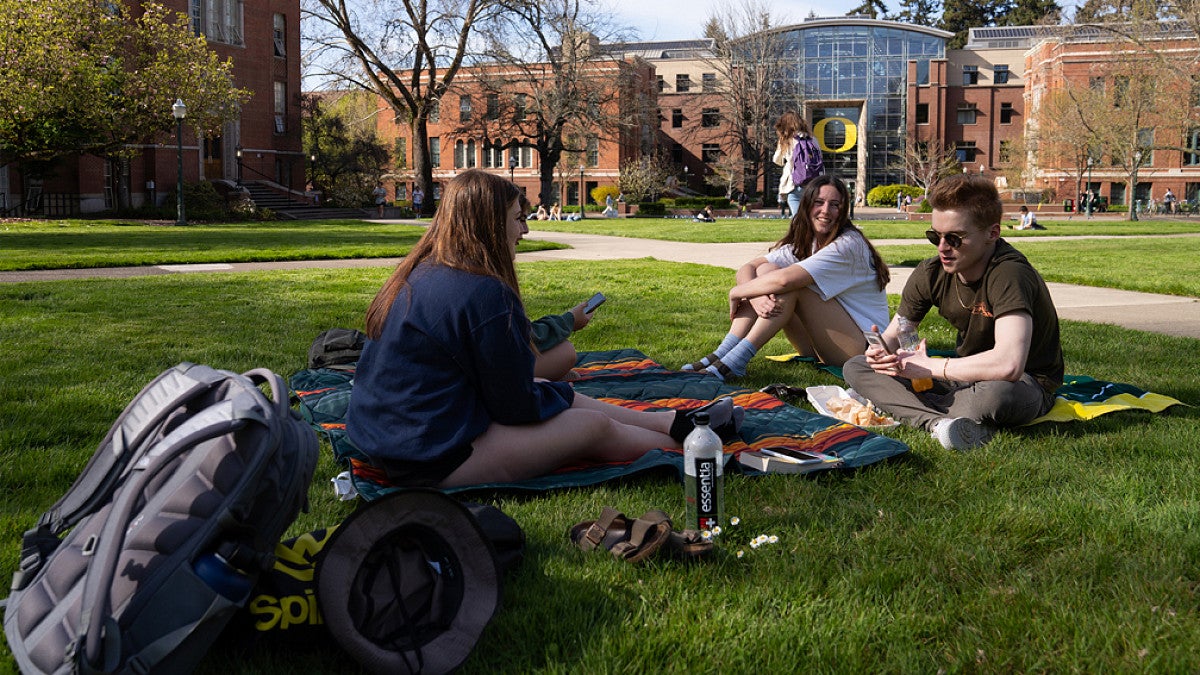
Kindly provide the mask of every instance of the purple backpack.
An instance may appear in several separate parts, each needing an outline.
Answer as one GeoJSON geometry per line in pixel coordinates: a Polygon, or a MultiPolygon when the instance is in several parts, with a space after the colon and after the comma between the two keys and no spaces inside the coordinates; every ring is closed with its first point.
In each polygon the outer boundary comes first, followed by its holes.
{"type": "Polygon", "coordinates": [[[824,173],[824,165],[821,151],[812,136],[804,137],[797,137],[792,153],[792,182],[795,187],[801,187],[814,178],[824,173]]]}

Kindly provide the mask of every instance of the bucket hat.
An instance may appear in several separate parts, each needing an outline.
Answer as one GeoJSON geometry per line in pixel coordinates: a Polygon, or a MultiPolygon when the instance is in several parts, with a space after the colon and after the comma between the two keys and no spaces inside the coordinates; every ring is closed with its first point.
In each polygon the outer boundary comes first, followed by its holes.
{"type": "Polygon", "coordinates": [[[395,674],[452,672],[464,662],[500,605],[500,569],[490,541],[464,504],[434,489],[400,490],[364,506],[342,522],[326,545],[316,571],[317,597],[327,629],[338,644],[371,672],[395,674]]]}

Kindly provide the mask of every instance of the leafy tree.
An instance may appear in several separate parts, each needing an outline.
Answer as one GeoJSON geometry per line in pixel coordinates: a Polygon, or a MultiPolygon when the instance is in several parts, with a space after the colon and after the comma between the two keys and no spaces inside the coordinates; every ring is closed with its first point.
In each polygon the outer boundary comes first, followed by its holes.
{"type": "Polygon", "coordinates": [[[1015,0],[1004,16],[1000,17],[998,23],[1002,25],[1012,26],[1058,24],[1063,10],[1055,0],[1015,0]]]}
{"type": "Polygon", "coordinates": [[[312,156],[311,179],[314,189],[322,192],[325,203],[338,206],[357,207],[370,204],[372,188],[385,173],[392,159],[388,148],[378,140],[373,120],[376,109],[376,98],[368,92],[353,91],[349,92],[330,92],[304,95],[301,100],[306,154],[312,156]]]}
{"type": "Polygon", "coordinates": [[[664,191],[668,177],[674,175],[673,167],[658,154],[647,154],[635,159],[628,159],[621,165],[618,185],[627,202],[642,202],[653,201],[656,196],[664,191]]]}
{"type": "MultiPolygon", "coordinates": [[[[29,176],[46,172],[53,161],[67,155],[88,153],[125,163],[138,152],[136,145],[152,142],[157,135],[175,130],[171,106],[178,97],[188,105],[187,124],[200,132],[217,132],[225,121],[233,119],[249,93],[233,86],[232,65],[209,50],[205,39],[192,34],[188,17],[153,3],[144,4],[141,15],[132,15],[130,7],[110,0],[0,0],[0,125],[0,164],[17,163],[29,176]]],[[[117,197],[125,207],[128,186],[121,186],[117,197]]]]}
{"type": "Polygon", "coordinates": [[[867,16],[873,19],[888,19],[892,18],[888,12],[887,3],[883,0],[863,0],[861,4],[847,12],[847,16],[867,16]]]}
{"type": "Polygon", "coordinates": [[[996,25],[998,17],[1003,15],[1007,7],[1007,0],[944,0],[940,28],[956,34],[947,44],[948,49],[962,48],[966,43],[970,28],[996,25]]]}
{"type": "Polygon", "coordinates": [[[937,139],[922,142],[909,139],[905,146],[902,160],[896,168],[901,169],[912,183],[927,191],[939,178],[962,171],[953,147],[937,139]]]}
{"type": "MultiPolygon", "coordinates": [[[[467,60],[470,41],[477,30],[486,30],[500,8],[494,0],[448,0],[432,3],[421,0],[378,0],[365,4],[349,3],[344,0],[301,0],[302,17],[307,19],[305,39],[310,48],[307,53],[308,75],[341,86],[349,85],[376,94],[386,102],[396,117],[407,121],[411,129],[413,165],[412,170],[416,184],[426,195],[432,195],[432,167],[428,136],[429,119],[439,108],[439,102],[467,60]]],[[[433,199],[427,199],[422,206],[427,213],[433,209],[433,199]]]]}

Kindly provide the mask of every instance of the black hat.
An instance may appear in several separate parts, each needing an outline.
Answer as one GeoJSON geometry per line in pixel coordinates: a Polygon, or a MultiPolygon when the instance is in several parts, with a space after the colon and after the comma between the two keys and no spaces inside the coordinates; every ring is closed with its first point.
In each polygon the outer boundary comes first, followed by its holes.
{"type": "Polygon", "coordinates": [[[338,644],[372,672],[400,675],[408,673],[447,673],[461,666],[500,605],[500,571],[491,543],[465,505],[437,490],[404,489],[368,504],[343,521],[326,545],[316,571],[317,596],[326,626],[338,644]]]}

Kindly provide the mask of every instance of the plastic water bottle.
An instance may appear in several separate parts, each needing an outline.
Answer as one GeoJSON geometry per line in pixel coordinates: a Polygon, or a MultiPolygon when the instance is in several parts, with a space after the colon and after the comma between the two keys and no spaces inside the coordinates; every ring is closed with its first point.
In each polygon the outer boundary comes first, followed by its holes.
{"type": "Polygon", "coordinates": [[[694,416],[695,428],[684,440],[685,529],[712,532],[723,520],[723,445],[719,437],[709,426],[708,412],[699,412],[694,416]]]}
{"type": "Polygon", "coordinates": [[[218,553],[213,552],[201,554],[193,565],[196,575],[211,588],[221,595],[236,602],[240,602],[246,599],[250,592],[253,585],[249,577],[234,567],[218,553]]]}
{"type": "MultiPolygon", "coordinates": [[[[917,328],[917,323],[903,316],[897,316],[898,338],[901,349],[908,351],[914,351],[919,347],[920,339],[917,328]]],[[[917,378],[911,380],[912,389],[917,392],[921,392],[931,389],[933,384],[931,378],[917,378]]]]}

